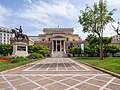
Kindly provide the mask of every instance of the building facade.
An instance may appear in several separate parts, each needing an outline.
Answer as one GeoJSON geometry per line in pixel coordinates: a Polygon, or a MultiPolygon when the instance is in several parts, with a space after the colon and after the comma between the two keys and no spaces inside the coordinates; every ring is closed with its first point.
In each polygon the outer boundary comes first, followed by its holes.
{"type": "Polygon", "coordinates": [[[10,28],[2,27],[0,27],[0,44],[10,44],[10,38],[13,37],[13,34],[10,28]]]}
{"type": "Polygon", "coordinates": [[[111,43],[113,44],[120,45],[120,35],[116,35],[112,37],[112,42],[111,43]]]}
{"type": "Polygon", "coordinates": [[[77,35],[79,34],[73,34],[74,31],[73,28],[44,28],[43,31],[44,34],[39,34],[39,40],[34,42],[35,45],[42,45],[46,46],[50,49],[52,54],[55,52],[62,52],[66,53],[67,50],[71,47],[76,46],[80,46],[80,45],[82,41],[81,38],[77,35]]]}

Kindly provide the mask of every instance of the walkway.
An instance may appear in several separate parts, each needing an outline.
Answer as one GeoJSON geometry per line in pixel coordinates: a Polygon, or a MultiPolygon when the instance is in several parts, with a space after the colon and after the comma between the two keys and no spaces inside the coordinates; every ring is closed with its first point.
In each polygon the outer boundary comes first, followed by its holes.
{"type": "Polygon", "coordinates": [[[43,60],[36,62],[37,63],[27,65],[21,68],[17,69],[2,73],[0,76],[0,90],[120,90],[120,79],[118,79],[114,77],[100,71],[99,71],[87,66],[74,61],[69,58],[47,58],[43,60]]]}

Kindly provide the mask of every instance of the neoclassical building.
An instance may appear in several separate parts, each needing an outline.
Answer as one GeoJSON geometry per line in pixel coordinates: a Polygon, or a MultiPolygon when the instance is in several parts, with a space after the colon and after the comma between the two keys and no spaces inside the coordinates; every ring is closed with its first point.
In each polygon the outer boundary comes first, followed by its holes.
{"type": "Polygon", "coordinates": [[[79,38],[78,34],[73,34],[74,30],[73,28],[44,28],[43,31],[44,34],[39,34],[39,40],[34,42],[35,45],[44,45],[48,47],[51,51],[51,55],[52,54],[56,52],[61,52],[66,53],[66,52],[70,47],[75,46],[80,46],[80,44],[82,41],[80,37],[79,38]]]}
{"type": "Polygon", "coordinates": [[[111,44],[112,43],[113,44],[120,45],[120,35],[114,35],[112,38],[111,44]]]}
{"type": "Polygon", "coordinates": [[[12,34],[11,28],[8,28],[0,26],[0,44],[10,44],[10,38],[13,37],[13,32],[12,34]]]}

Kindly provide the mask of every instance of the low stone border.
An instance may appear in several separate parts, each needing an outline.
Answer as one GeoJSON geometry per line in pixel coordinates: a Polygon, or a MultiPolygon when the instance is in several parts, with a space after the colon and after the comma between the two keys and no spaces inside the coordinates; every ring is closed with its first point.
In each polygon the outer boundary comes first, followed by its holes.
{"type": "MultiPolygon", "coordinates": [[[[28,63],[24,65],[23,65],[11,69],[13,69],[5,70],[5,71],[1,71],[0,74],[5,73],[5,72],[11,71],[11,70],[19,69],[19,68],[26,66],[26,65],[30,65],[35,63],[38,62],[38,59],[33,59],[34,60],[36,60],[30,63],[28,63]],[[37,61],[36,61],[37,60],[37,61]]],[[[41,59],[40,61],[44,59],[45,58],[41,59]]]]}
{"type": "Polygon", "coordinates": [[[101,71],[105,73],[110,74],[112,76],[116,77],[120,79],[120,75],[110,71],[97,67],[90,64],[83,62],[79,62],[81,63],[91,67],[101,71]]]}

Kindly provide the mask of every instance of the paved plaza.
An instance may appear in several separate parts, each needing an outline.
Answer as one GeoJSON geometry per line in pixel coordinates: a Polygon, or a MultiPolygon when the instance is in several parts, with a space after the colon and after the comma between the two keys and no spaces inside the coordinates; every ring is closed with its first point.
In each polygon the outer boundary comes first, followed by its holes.
{"type": "Polygon", "coordinates": [[[45,59],[31,64],[25,65],[25,66],[18,69],[16,69],[1,73],[0,78],[0,90],[120,90],[120,79],[118,79],[115,77],[114,77],[102,72],[90,67],[80,63],[74,61],[69,58],[47,58],[45,59]]]}

